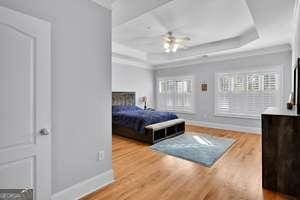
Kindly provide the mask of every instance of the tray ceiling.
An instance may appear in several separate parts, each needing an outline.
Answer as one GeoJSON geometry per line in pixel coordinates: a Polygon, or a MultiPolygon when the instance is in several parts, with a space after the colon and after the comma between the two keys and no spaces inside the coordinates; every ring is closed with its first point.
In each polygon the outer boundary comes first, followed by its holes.
{"type": "Polygon", "coordinates": [[[148,53],[163,53],[164,49],[162,45],[162,41],[161,36],[171,30],[175,36],[186,36],[191,38],[191,41],[187,43],[187,47],[193,47],[199,45],[223,40],[238,36],[255,26],[248,8],[245,2],[240,0],[235,0],[231,3],[228,3],[228,0],[175,0],[171,2],[153,10],[113,29],[113,41],[148,53]]]}
{"type": "Polygon", "coordinates": [[[283,1],[281,0],[217,0],[163,0],[159,1],[151,0],[138,0],[136,6],[129,6],[134,0],[116,0],[113,5],[113,28],[112,32],[113,46],[113,53],[121,54],[134,57],[146,63],[155,65],[200,57],[204,55],[213,55],[226,52],[227,50],[231,52],[249,50],[288,43],[290,39],[292,28],[293,9],[295,2],[294,0],[283,1]],[[164,53],[163,43],[161,37],[169,31],[172,31],[175,36],[186,36],[192,38],[187,44],[187,49],[180,49],[177,53],[171,54],[164,53]],[[140,53],[128,54],[133,50],[140,53]],[[117,47],[122,46],[122,51],[117,47]],[[126,48],[130,49],[126,53],[126,48]]]}

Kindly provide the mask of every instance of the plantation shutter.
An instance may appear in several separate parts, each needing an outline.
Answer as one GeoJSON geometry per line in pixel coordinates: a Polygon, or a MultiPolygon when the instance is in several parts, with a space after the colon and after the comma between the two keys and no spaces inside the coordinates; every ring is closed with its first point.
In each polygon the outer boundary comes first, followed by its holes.
{"type": "Polygon", "coordinates": [[[255,118],[259,117],[262,112],[266,109],[272,107],[280,107],[280,73],[275,71],[270,71],[266,72],[252,72],[230,73],[216,74],[216,82],[217,84],[215,98],[215,113],[218,115],[245,117],[251,117],[255,118]]]}
{"type": "Polygon", "coordinates": [[[190,77],[181,78],[179,77],[173,77],[175,78],[163,79],[159,79],[158,84],[158,94],[157,92],[158,108],[161,110],[182,111],[191,112],[193,108],[192,107],[192,78],[190,77]]]}

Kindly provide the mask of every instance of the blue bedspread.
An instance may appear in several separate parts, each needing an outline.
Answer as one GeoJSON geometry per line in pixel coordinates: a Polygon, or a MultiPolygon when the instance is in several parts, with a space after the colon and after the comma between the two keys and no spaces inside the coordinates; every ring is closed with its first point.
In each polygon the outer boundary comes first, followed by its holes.
{"type": "Polygon", "coordinates": [[[112,123],[117,125],[121,125],[139,132],[142,133],[144,132],[144,127],[153,124],[170,120],[175,119],[177,118],[176,114],[169,112],[150,111],[141,109],[141,108],[134,106],[113,106],[112,115],[112,123]]]}

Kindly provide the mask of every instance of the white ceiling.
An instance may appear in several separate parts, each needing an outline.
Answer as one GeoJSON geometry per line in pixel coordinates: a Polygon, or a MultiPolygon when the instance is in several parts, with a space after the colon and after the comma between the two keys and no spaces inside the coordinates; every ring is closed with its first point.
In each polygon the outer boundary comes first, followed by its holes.
{"type": "Polygon", "coordinates": [[[240,52],[263,48],[290,43],[293,30],[292,22],[294,17],[293,12],[295,4],[295,0],[115,0],[112,6],[113,20],[113,52],[118,55],[122,54],[128,57],[133,57],[140,60],[145,63],[155,65],[159,65],[191,59],[200,58],[204,55],[214,56],[224,54],[240,52]],[[176,54],[167,54],[163,52],[161,36],[169,31],[173,31],[175,36],[187,36],[191,38],[191,41],[187,43],[188,48],[179,50],[176,54]]]}
{"type": "Polygon", "coordinates": [[[128,22],[113,28],[113,41],[117,43],[149,53],[163,53],[164,49],[162,43],[162,35],[166,34],[168,31],[172,31],[175,36],[188,36],[192,40],[186,44],[189,47],[222,40],[238,36],[255,26],[250,13],[246,4],[243,0],[235,0],[229,4],[227,0],[175,0],[171,2],[155,9],[128,22]]]}

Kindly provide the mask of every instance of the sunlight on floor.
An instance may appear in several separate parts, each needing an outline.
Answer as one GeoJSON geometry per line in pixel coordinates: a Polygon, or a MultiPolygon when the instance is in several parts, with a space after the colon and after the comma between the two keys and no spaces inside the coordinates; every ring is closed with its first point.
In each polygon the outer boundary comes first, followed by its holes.
{"type": "Polygon", "coordinates": [[[216,146],[210,142],[210,141],[203,137],[199,136],[193,136],[193,137],[198,143],[209,146],[216,146]]]}

